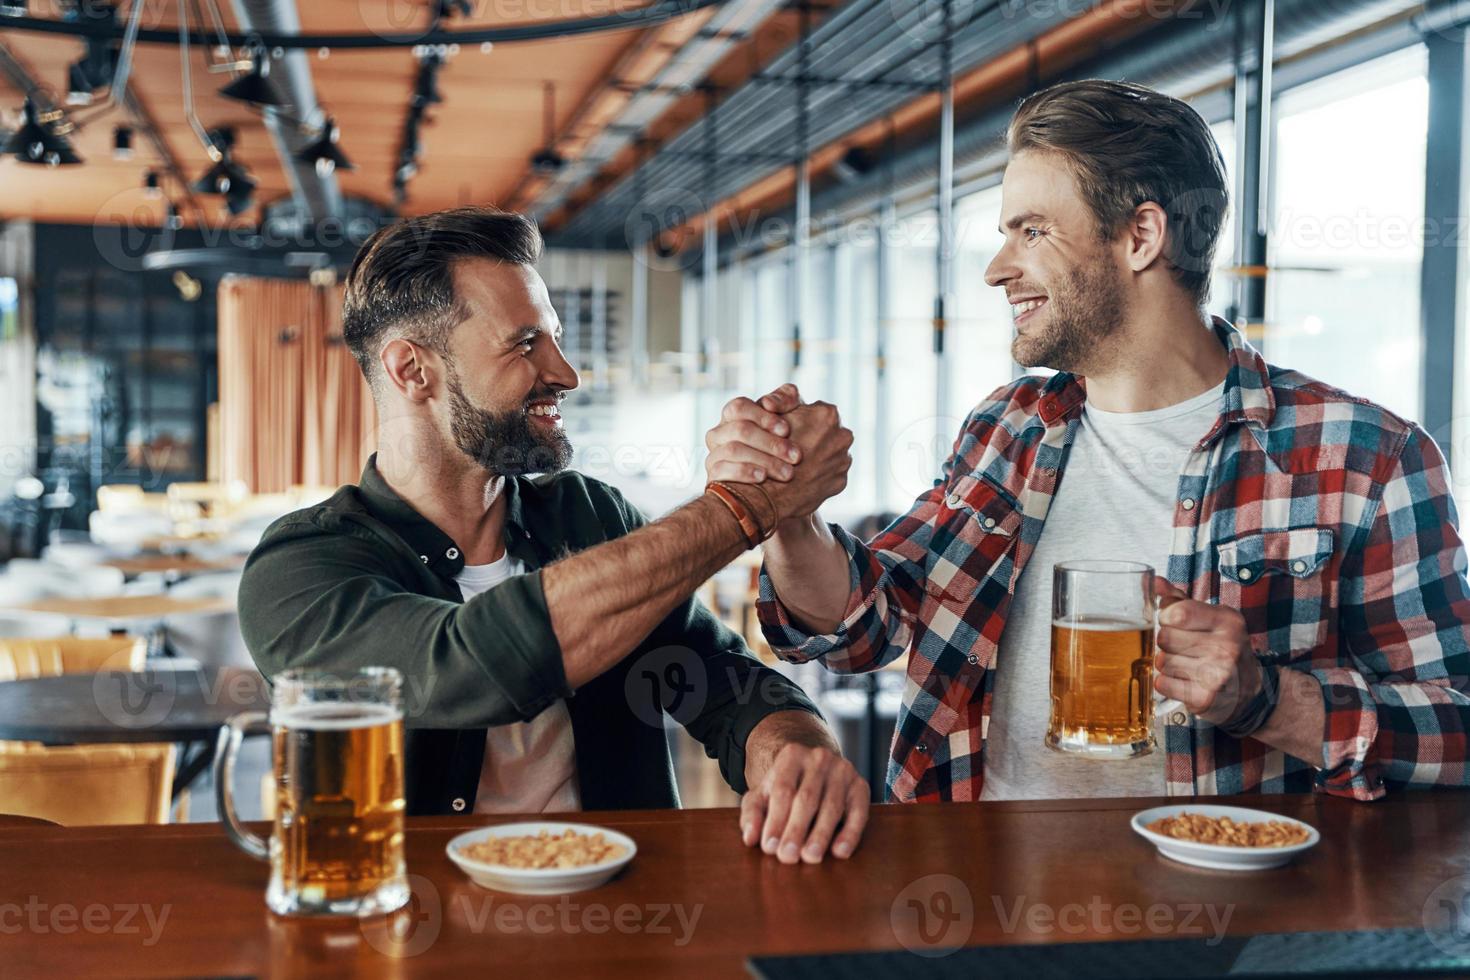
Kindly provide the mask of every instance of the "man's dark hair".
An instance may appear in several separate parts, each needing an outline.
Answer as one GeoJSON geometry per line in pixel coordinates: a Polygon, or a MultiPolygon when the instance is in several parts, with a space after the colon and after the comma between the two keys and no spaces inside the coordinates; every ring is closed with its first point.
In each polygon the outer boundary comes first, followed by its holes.
{"type": "Polygon", "coordinates": [[[1168,213],[1168,230],[1165,251],[1175,278],[1202,307],[1208,297],[1212,264],[1229,203],[1224,159],[1210,129],[1201,116],[1186,103],[1143,86],[1122,82],[1093,79],[1056,84],[1024,99],[1009,126],[1007,141],[1011,155],[1027,150],[1058,152],[1069,164],[1083,198],[1096,220],[1102,241],[1113,241],[1141,204],[1154,201],[1168,213]]]}
{"type": "Polygon", "coordinates": [[[382,228],[366,241],[354,259],[346,284],[343,308],[343,338],[371,384],[376,388],[379,353],[385,340],[399,336],[445,354],[450,333],[469,314],[453,291],[453,266],[463,258],[486,258],[519,265],[534,265],[542,251],[542,238],[534,222],[525,216],[488,207],[463,207],[410,218],[382,228]]]}

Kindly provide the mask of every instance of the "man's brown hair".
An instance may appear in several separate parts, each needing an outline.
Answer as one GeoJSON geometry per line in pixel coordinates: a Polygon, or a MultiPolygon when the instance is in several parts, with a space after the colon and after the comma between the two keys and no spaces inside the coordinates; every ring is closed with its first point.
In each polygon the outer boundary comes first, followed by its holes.
{"type": "Polygon", "coordinates": [[[1230,200],[1224,158],[1206,122],[1190,105],[1137,84],[1092,79],[1058,84],[1033,94],[1022,101],[1009,126],[1007,142],[1011,156],[1024,151],[1054,152],[1065,159],[1094,218],[1101,241],[1113,241],[1143,202],[1155,202],[1167,212],[1168,227],[1164,253],[1178,282],[1203,306],[1209,294],[1211,268],[1230,200]]]}
{"type": "Polygon", "coordinates": [[[534,222],[525,216],[488,207],[465,207],[409,218],[380,229],[364,243],[354,260],[346,282],[343,310],[343,338],[371,384],[376,382],[378,356],[383,343],[389,336],[405,338],[445,354],[451,331],[469,314],[453,290],[453,265],[460,259],[481,257],[519,265],[534,265],[542,251],[542,238],[534,222]]]}

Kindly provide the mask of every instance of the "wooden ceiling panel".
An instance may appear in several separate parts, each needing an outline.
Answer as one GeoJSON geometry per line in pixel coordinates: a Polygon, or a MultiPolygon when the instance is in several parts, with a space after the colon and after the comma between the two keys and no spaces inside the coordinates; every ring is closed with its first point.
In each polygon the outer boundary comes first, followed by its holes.
{"type": "MultiPolygon", "coordinates": [[[[591,94],[607,82],[610,71],[641,32],[621,30],[554,40],[495,45],[488,53],[475,44],[453,54],[438,76],[444,103],[431,108],[421,133],[424,153],[402,210],[414,214],[465,203],[504,203],[526,176],[530,158],[543,144],[543,85],[549,81],[556,85],[556,122],[559,131],[591,94]]],[[[319,101],[339,122],[342,146],[358,170],[337,175],[345,193],[387,204],[417,63],[409,49],[335,50],[325,57],[312,51],[309,61],[319,101]]],[[[165,204],[146,198],[141,189],[144,172],[160,162],[141,132],[135,135],[133,160],[121,162],[111,159],[112,127],[128,121],[122,110],[69,110],[85,122],[74,138],[85,165],[53,169],[24,166],[13,160],[0,160],[0,218],[28,217],[44,221],[93,223],[102,210],[121,210],[162,220],[165,204]]],[[[210,159],[186,120],[178,49],[167,45],[139,45],[130,87],[156,122],[165,142],[190,181],[208,169],[210,159]]],[[[216,93],[230,77],[205,71],[205,51],[195,48],[192,61],[195,108],[205,128],[231,124],[239,131],[235,155],[258,182],[257,200],[267,202],[289,194],[290,186],[259,114],[216,93]]],[[[426,0],[297,0],[303,32],[412,31],[427,25],[426,0]]],[[[472,0],[472,16],[453,20],[454,29],[596,15],[642,5],[591,0],[472,0]]],[[[81,42],[74,38],[0,30],[0,40],[60,101],[64,99],[68,66],[81,55],[81,42]]],[[[177,0],[149,0],[142,19],[147,27],[176,26],[177,0]]],[[[0,80],[0,107],[9,125],[17,124],[21,94],[0,80]]],[[[215,221],[224,213],[218,198],[201,198],[215,221]]],[[[230,3],[219,2],[228,29],[236,29],[230,3]]]]}

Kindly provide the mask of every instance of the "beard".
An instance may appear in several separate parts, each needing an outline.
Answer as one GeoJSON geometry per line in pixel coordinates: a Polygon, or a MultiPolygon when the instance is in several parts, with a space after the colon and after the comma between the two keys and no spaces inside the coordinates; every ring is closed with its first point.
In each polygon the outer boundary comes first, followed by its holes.
{"type": "Polygon", "coordinates": [[[534,391],[521,408],[498,413],[487,411],[474,404],[464,391],[457,370],[451,364],[446,384],[450,395],[451,431],[457,448],[492,476],[511,476],[535,473],[553,473],[564,469],[570,464],[573,452],[569,439],[561,429],[532,422],[528,407],[531,401],[554,399],[560,402],[560,394],[551,390],[534,391]]]}
{"type": "Polygon", "coordinates": [[[1101,343],[1119,331],[1126,317],[1126,302],[1120,277],[1103,254],[1095,262],[1072,269],[1059,288],[1050,291],[1048,301],[1037,315],[1047,317],[1044,331],[1025,335],[1018,332],[1013,341],[1012,356],[1023,367],[1046,367],[1075,374],[1086,374],[1088,369],[1096,370],[1110,359],[1101,343]]]}

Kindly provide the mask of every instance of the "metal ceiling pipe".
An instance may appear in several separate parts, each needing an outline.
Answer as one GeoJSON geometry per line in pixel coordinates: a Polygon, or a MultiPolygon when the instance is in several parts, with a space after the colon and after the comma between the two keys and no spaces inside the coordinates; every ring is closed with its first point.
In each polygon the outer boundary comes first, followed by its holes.
{"type": "MultiPolygon", "coordinates": [[[[318,223],[331,219],[341,220],[344,213],[343,197],[335,173],[322,177],[313,164],[300,161],[296,157],[313,138],[269,107],[264,112],[264,122],[291,187],[293,199],[303,213],[318,223]]],[[[310,124],[319,123],[323,115],[317,101],[307,52],[293,49],[275,58],[275,52],[267,52],[273,61],[272,79],[291,104],[293,116],[310,124]]],[[[301,34],[301,26],[295,0],[233,0],[233,7],[242,31],[266,34],[301,34]]]]}
{"type": "Polygon", "coordinates": [[[679,98],[679,89],[687,87],[692,91],[728,53],[742,33],[760,24],[782,4],[785,0],[726,0],[700,32],[683,45],[644,87],[636,92],[613,120],[591,141],[580,156],[571,162],[546,185],[530,208],[538,221],[558,208],[606,163],[612,161],[679,98]]]}
{"type": "MultiPolygon", "coordinates": [[[[1223,20],[1175,20],[1119,46],[1113,53],[1057,75],[1048,81],[1093,77],[1122,78],[1168,91],[1195,91],[1232,77],[1234,34],[1227,15],[1223,20]]],[[[855,209],[882,195],[886,180],[899,192],[935,181],[938,176],[935,154],[930,142],[900,152],[892,161],[893,175],[886,175],[886,165],[852,183],[830,186],[815,195],[814,205],[820,214],[855,209]]],[[[989,109],[955,129],[955,166],[972,172],[1002,165],[1005,158],[1004,135],[1015,106],[1008,104],[989,109]]],[[[1320,0],[1277,0],[1275,38],[1282,55],[1300,52],[1303,39],[1319,39],[1330,22],[1325,20],[1320,0]]],[[[1382,21],[1417,5],[1413,0],[1341,0],[1333,6],[1336,17],[1357,24],[1366,16],[1382,21]]]]}

